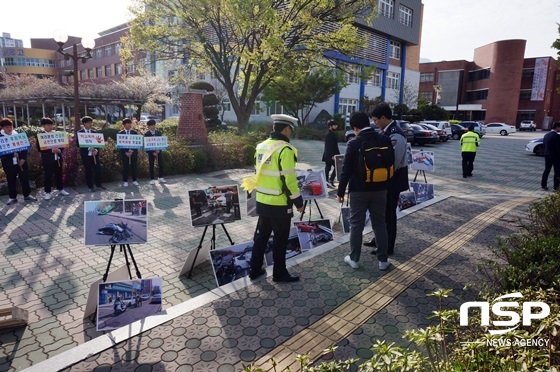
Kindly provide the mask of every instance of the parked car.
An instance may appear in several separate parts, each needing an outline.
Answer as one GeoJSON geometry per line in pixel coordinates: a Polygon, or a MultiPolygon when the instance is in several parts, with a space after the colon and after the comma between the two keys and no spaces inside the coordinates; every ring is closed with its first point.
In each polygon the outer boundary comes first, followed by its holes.
{"type": "Polygon", "coordinates": [[[440,129],[438,128],[433,125],[429,124],[425,124],[424,122],[417,123],[420,125],[425,129],[429,130],[433,130],[437,132],[439,139],[439,141],[444,142],[448,140],[448,137],[446,132],[444,131],[446,130],[440,129]]]}
{"type": "Polygon", "coordinates": [[[474,127],[474,132],[478,134],[481,139],[486,133],[484,126],[481,122],[473,121],[464,121],[460,123],[460,125],[468,129],[472,124],[474,127]]]}
{"type": "Polygon", "coordinates": [[[422,145],[430,143],[435,143],[440,139],[436,131],[423,129],[423,127],[417,124],[410,124],[410,125],[414,132],[413,144],[415,143],[419,145],[422,145]]]}
{"type": "Polygon", "coordinates": [[[401,129],[404,133],[406,138],[407,138],[407,142],[408,142],[412,143],[414,139],[414,131],[410,125],[411,124],[407,121],[401,120],[396,120],[397,124],[399,125],[401,129]]]}
{"type": "Polygon", "coordinates": [[[148,120],[152,120],[152,119],[157,123],[161,122],[161,120],[159,117],[150,115],[141,115],[140,118],[140,122],[143,123],[147,123],[148,120]]]}
{"type": "Polygon", "coordinates": [[[448,139],[452,137],[452,132],[450,123],[446,121],[441,121],[425,120],[424,123],[432,125],[441,130],[444,130],[447,135],[448,139]]]}
{"type": "Polygon", "coordinates": [[[520,122],[519,131],[536,131],[536,125],[534,121],[532,120],[524,120],[520,122]]]}
{"type": "Polygon", "coordinates": [[[150,304],[155,303],[161,303],[161,293],[156,293],[152,295],[150,302],[150,304]]]}
{"type": "Polygon", "coordinates": [[[513,126],[503,123],[488,123],[485,128],[487,133],[499,134],[503,136],[506,136],[511,133],[515,133],[517,129],[513,126]]]}
{"type": "Polygon", "coordinates": [[[525,150],[537,156],[544,156],[544,137],[540,138],[529,141],[525,147],[525,150]]]}
{"type": "Polygon", "coordinates": [[[235,263],[236,269],[241,270],[249,269],[250,267],[251,254],[252,253],[249,252],[242,254],[239,256],[235,257],[235,263]]]}
{"type": "Polygon", "coordinates": [[[452,137],[451,138],[455,140],[459,140],[464,133],[468,132],[468,129],[467,129],[462,126],[458,124],[451,124],[452,137]]]}

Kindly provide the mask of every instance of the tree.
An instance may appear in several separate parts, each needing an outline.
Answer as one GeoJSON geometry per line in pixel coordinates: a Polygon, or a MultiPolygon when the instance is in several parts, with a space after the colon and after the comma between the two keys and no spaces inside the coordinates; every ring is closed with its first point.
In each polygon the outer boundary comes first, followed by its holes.
{"type": "Polygon", "coordinates": [[[428,105],[424,107],[423,107],[421,111],[424,118],[428,120],[448,121],[450,115],[449,112],[442,108],[436,105],[428,105]]]}
{"type": "Polygon", "coordinates": [[[318,67],[308,72],[295,68],[283,75],[276,78],[265,88],[261,99],[269,105],[277,103],[281,104],[286,112],[291,115],[298,118],[303,127],[306,123],[311,110],[304,113],[304,108],[314,106],[315,104],[324,102],[338,92],[347,85],[342,71],[334,68],[318,67]],[[298,116],[301,112],[302,117],[298,116]]]}
{"type": "MultiPolygon", "coordinates": [[[[417,107],[418,103],[418,97],[419,87],[412,84],[408,81],[405,81],[402,87],[403,91],[403,97],[402,104],[406,105],[407,107],[412,108],[417,107]]],[[[395,102],[399,102],[400,98],[400,91],[396,91],[393,98],[395,102]]]]}
{"type": "Polygon", "coordinates": [[[403,104],[398,104],[400,105],[396,105],[393,109],[393,117],[395,117],[400,120],[401,119],[403,119],[403,116],[408,114],[409,113],[409,109],[407,105],[403,104]]]}
{"type": "Polygon", "coordinates": [[[198,72],[211,73],[224,87],[237,118],[240,131],[245,130],[256,100],[266,87],[285,71],[286,64],[300,62],[304,67],[321,60],[326,51],[336,51],[348,55],[366,40],[359,37],[354,22],[357,16],[367,22],[378,1],[372,0],[262,0],[201,0],[191,1],[169,0],[137,0],[131,11],[136,18],[129,35],[123,42],[124,53],[133,56],[133,51],[149,53],[159,60],[179,62],[198,72]]]}
{"type": "MultiPolygon", "coordinates": [[[[558,61],[560,61],[560,37],[559,36],[553,43],[551,47],[557,50],[558,61]]],[[[556,24],[558,25],[558,32],[560,35],[560,24],[556,24]]],[[[558,88],[557,91],[558,94],[560,94],[560,88],[558,88]]],[[[560,73],[558,76],[557,74],[557,79],[560,80],[560,73]]]]}
{"type": "Polygon", "coordinates": [[[381,96],[371,99],[367,96],[365,96],[360,100],[360,104],[363,108],[364,112],[368,113],[368,114],[374,109],[376,105],[383,102],[383,101],[381,96]]]}

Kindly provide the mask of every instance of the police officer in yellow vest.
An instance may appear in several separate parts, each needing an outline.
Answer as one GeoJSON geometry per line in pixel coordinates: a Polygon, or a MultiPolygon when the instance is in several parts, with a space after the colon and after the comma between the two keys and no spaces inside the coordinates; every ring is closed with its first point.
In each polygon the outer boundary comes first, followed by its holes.
{"type": "Polygon", "coordinates": [[[288,243],[291,220],[293,214],[292,205],[300,212],[304,211],[303,202],[297,182],[295,169],[297,158],[297,150],[289,142],[289,138],[298,119],[288,115],[279,114],[271,116],[273,123],[273,129],[269,138],[257,146],[256,155],[257,180],[256,185],[256,211],[259,216],[251,259],[250,279],[254,279],[264,274],[263,263],[265,250],[271,234],[274,231],[273,244],[273,257],[274,261],[273,278],[274,282],[291,282],[298,281],[299,277],[288,273],[286,266],[286,248],[288,243]]]}
{"type": "Polygon", "coordinates": [[[462,149],[462,166],[463,178],[472,177],[474,159],[475,159],[477,148],[480,144],[480,138],[478,134],[474,132],[474,126],[470,125],[467,133],[463,134],[460,140],[461,145],[462,149]]]}

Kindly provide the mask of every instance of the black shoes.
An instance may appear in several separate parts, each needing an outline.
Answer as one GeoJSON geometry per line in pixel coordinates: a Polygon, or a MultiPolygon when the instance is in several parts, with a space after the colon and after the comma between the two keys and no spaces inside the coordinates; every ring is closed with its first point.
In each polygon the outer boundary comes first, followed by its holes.
{"type": "Polygon", "coordinates": [[[375,237],[369,242],[363,243],[364,246],[369,247],[377,247],[375,237]]]}
{"type": "Polygon", "coordinates": [[[106,187],[102,186],[97,186],[97,188],[103,190],[107,190],[106,187]]]}
{"type": "Polygon", "coordinates": [[[253,280],[267,273],[265,269],[261,269],[261,270],[255,273],[253,273],[253,271],[250,272],[249,277],[252,281],[253,280]]]}
{"type": "Polygon", "coordinates": [[[273,281],[276,282],[295,282],[300,280],[299,276],[291,275],[292,274],[288,274],[278,277],[273,276],[273,281]]]}
{"type": "Polygon", "coordinates": [[[546,186],[541,186],[541,190],[542,189],[546,191],[547,191],[550,189],[546,186]]]}

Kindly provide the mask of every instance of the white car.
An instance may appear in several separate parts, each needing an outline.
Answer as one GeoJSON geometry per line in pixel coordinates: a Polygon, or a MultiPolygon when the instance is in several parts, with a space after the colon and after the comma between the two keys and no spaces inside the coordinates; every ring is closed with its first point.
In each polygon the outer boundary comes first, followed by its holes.
{"type": "Polygon", "coordinates": [[[250,268],[251,252],[247,252],[239,256],[235,257],[235,265],[238,270],[245,270],[250,268]]]}
{"type": "Polygon", "coordinates": [[[540,137],[542,138],[535,139],[528,142],[525,148],[526,151],[537,156],[544,156],[544,137],[540,137]]]}
{"type": "Polygon", "coordinates": [[[503,136],[506,136],[511,133],[515,133],[517,131],[516,130],[515,126],[510,125],[503,123],[490,123],[486,125],[485,130],[486,128],[486,133],[491,134],[499,134],[503,136]]]}
{"type": "Polygon", "coordinates": [[[152,119],[157,123],[161,122],[161,119],[159,117],[150,115],[141,115],[140,120],[140,122],[145,123],[147,123],[147,121],[152,119]]]}
{"type": "Polygon", "coordinates": [[[530,120],[522,120],[520,124],[519,131],[527,131],[525,130],[532,131],[536,131],[536,125],[534,121],[530,120]]]}

